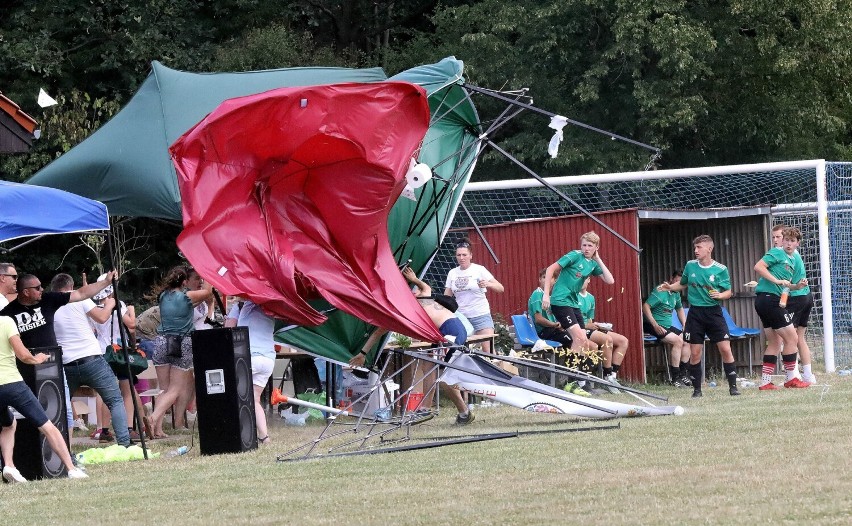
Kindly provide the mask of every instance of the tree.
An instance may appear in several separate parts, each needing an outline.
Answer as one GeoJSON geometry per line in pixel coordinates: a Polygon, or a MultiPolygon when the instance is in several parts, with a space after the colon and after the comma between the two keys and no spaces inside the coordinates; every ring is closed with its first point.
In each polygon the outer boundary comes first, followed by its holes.
{"type": "MultiPolygon", "coordinates": [[[[630,3],[613,0],[517,1],[486,0],[436,11],[434,33],[421,32],[392,54],[389,61],[391,71],[453,54],[466,61],[466,77],[472,83],[495,88],[528,87],[538,106],[665,149],[661,165],[668,168],[845,155],[849,150],[850,87],[838,80],[850,64],[851,8],[840,2],[782,2],[638,0],[630,3]]],[[[503,143],[532,167],[549,174],[584,173],[641,169],[647,160],[646,153],[568,127],[559,158],[551,161],[542,153],[551,132],[541,117],[527,116],[504,130],[503,143]]],[[[517,171],[496,155],[486,155],[477,171],[480,177],[520,177],[517,171]]],[[[477,104],[486,109],[489,103],[476,99],[477,104]]]]}

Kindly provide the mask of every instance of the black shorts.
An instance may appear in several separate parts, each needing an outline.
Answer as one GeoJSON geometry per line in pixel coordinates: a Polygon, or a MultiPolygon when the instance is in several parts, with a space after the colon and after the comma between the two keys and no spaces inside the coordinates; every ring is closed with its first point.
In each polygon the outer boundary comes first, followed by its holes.
{"type": "Polygon", "coordinates": [[[776,330],[783,328],[790,325],[794,315],[779,305],[780,298],[778,295],[766,293],[758,293],[756,297],[754,306],[757,313],[760,318],[764,328],[770,328],[776,330]]]}
{"type": "Polygon", "coordinates": [[[722,313],[721,306],[716,306],[708,307],[696,306],[690,307],[683,333],[685,340],[691,344],[703,344],[706,337],[713,343],[729,340],[728,327],[722,313]]]}
{"type": "Polygon", "coordinates": [[[809,293],[806,295],[790,296],[788,300],[787,307],[788,312],[794,313],[792,321],[794,327],[808,327],[809,318],[814,304],[813,294],[809,293]]]}
{"type": "Polygon", "coordinates": [[[573,325],[579,325],[581,328],[585,326],[582,315],[579,309],[573,307],[552,305],[551,310],[555,318],[561,325],[564,330],[566,330],[573,325]]]}
{"type": "Polygon", "coordinates": [[[667,334],[671,333],[679,336],[682,332],[681,330],[674,327],[664,327],[666,332],[662,335],[658,335],[652,324],[643,318],[643,332],[648,335],[652,336],[658,339],[658,340],[662,340],[667,334]]]}
{"type": "Polygon", "coordinates": [[[562,329],[558,329],[554,327],[544,327],[538,335],[543,339],[559,342],[563,348],[570,348],[573,341],[568,331],[562,329]]]}

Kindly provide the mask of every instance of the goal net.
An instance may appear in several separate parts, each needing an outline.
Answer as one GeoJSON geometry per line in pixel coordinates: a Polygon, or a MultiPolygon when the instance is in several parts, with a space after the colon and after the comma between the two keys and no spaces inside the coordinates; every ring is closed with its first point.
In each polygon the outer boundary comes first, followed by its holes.
{"type": "Polygon", "coordinates": [[[852,267],[848,262],[852,254],[852,178],[852,163],[830,163],[823,161],[797,161],[733,166],[547,178],[547,182],[575,202],[576,206],[533,179],[474,183],[469,183],[451,227],[428,270],[425,280],[442,286],[449,270],[457,265],[454,256],[455,244],[471,227],[492,225],[532,219],[573,215],[582,211],[597,212],[632,208],[654,210],[694,211],[759,207],[770,208],[772,223],[782,223],[799,228],[804,235],[800,249],[815,302],[808,333],[815,361],[823,361],[827,370],[852,365],[852,267]]]}

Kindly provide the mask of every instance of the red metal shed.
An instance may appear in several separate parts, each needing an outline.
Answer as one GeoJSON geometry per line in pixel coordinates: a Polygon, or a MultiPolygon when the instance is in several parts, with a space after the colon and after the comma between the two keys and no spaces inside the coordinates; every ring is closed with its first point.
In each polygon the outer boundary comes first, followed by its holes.
{"type": "MultiPolygon", "coordinates": [[[[631,343],[619,376],[635,382],[645,382],[645,368],[643,338],[641,322],[641,293],[639,275],[639,254],[584,215],[570,216],[530,220],[480,227],[501,263],[496,264],[480,239],[474,232],[467,233],[472,245],[474,261],[487,267],[505,287],[504,294],[489,294],[492,312],[501,314],[508,320],[511,315],[525,312],[529,295],[538,287],[538,271],[553,263],[566,253],[579,247],[580,235],[593,230],[601,237],[600,255],[615,278],[615,285],[607,285],[597,278],[592,280],[589,290],[597,299],[596,320],[613,323],[615,331],[627,336],[631,343]]],[[[628,209],[594,214],[597,218],[634,244],[638,244],[639,229],[637,209],[628,209]]]]}

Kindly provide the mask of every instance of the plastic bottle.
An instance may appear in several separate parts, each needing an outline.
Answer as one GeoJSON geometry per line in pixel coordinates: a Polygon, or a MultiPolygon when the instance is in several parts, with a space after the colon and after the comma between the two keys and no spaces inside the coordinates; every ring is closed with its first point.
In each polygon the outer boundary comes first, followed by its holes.
{"type": "Polygon", "coordinates": [[[745,388],[751,387],[755,387],[756,385],[756,383],[752,381],[748,380],[744,380],[743,382],[742,380],[741,386],[745,388]]]}
{"type": "Polygon", "coordinates": [[[170,451],[165,454],[165,457],[169,458],[174,457],[181,456],[187,453],[189,449],[188,446],[180,446],[179,448],[170,451]]]}
{"type": "Polygon", "coordinates": [[[780,300],[779,302],[779,306],[783,308],[786,308],[787,304],[787,302],[790,290],[789,287],[784,287],[781,292],[780,300]]]}

